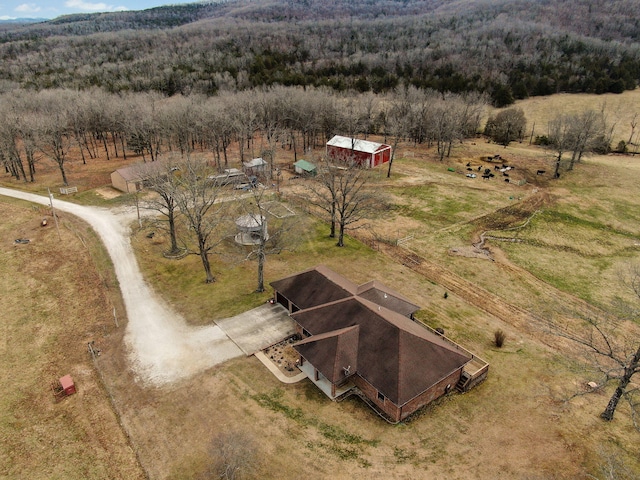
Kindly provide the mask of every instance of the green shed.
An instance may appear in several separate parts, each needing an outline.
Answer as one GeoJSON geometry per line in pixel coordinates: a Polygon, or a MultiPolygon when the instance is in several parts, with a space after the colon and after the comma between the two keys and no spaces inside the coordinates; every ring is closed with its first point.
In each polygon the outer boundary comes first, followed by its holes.
{"type": "Polygon", "coordinates": [[[295,173],[302,175],[306,175],[315,176],[317,173],[317,167],[313,164],[305,160],[301,159],[294,163],[294,169],[295,173]]]}

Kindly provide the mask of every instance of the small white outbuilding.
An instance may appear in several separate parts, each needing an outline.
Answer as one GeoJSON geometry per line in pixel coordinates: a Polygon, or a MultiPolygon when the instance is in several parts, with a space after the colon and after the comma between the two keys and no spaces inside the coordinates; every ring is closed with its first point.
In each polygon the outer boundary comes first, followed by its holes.
{"type": "Polygon", "coordinates": [[[267,229],[267,221],[265,216],[248,214],[240,217],[235,221],[238,231],[235,237],[236,243],[247,246],[260,244],[262,238],[266,241],[269,237],[267,229]]]}

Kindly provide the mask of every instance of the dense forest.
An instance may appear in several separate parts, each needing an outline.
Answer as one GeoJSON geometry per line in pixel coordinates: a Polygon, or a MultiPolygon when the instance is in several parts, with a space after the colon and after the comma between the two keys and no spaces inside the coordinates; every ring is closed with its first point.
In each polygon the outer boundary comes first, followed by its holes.
{"type": "Polygon", "coordinates": [[[320,0],[232,0],[162,7],[141,11],[66,16],[38,24],[4,26],[0,34],[0,90],[68,88],[76,90],[101,89],[109,93],[158,92],[165,96],[200,94],[208,96],[274,85],[329,88],[337,92],[347,91],[385,93],[402,86],[456,93],[475,92],[487,94],[495,106],[507,106],[517,99],[560,92],[618,93],[636,87],[640,81],[640,1],[566,0],[555,1],[491,0],[466,1],[320,0]]]}

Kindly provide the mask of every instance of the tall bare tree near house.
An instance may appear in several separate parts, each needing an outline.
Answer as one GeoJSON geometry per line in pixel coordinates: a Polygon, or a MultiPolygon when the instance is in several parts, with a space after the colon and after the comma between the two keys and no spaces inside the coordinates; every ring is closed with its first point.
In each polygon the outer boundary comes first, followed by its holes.
{"type": "Polygon", "coordinates": [[[315,178],[307,184],[307,188],[301,196],[311,205],[323,211],[330,227],[329,238],[336,238],[337,214],[337,197],[338,193],[337,170],[345,167],[338,165],[333,161],[325,157],[320,160],[320,170],[315,178]]]}
{"type": "Polygon", "coordinates": [[[139,176],[144,179],[145,184],[155,195],[145,199],[143,203],[143,208],[158,212],[160,216],[155,223],[157,227],[167,232],[170,240],[170,246],[167,255],[175,255],[183,251],[178,245],[177,226],[177,220],[180,214],[176,197],[178,185],[178,180],[181,174],[180,163],[177,159],[169,157],[152,163],[146,163],[139,165],[139,176]]]}
{"type": "Polygon", "coordinates": [[[348,154],[345,158],[324,158],[321,163],[320,171],[313,181],[309,185],[309,203],[327,214],[331,227],[331,238],[335,237],[337,228],[337,247],[343,247],[345,232],[350,229],[355,229],[362,225],[363,220],[372,216],[379,197],[369,185],[370,177],[370,170],[361,168],[348,154]]]}
{"type": "Polygon", "coordinates": [[[638,306],[640,302],[640,265],[630,265],[628,271],[623,276],[623,282],[633,293],[636,300],[635,305],[626,310],[635,322],[586,318],[582,329],[577,331],[552,323],[552,331],[557,335],[570,340],[583,347],[589,355],[589,359],[602,376],[601,386],[612,384],[616,387],[600,417],[609,422],[613,419],[620,400],[626,399],[630,407],[633,422],[636,428],[640,430],[640,387],[633,380],[636,374],[640,373],[640,342],[637,322],[640,318],[638,306]]]}
{"type": "Polygon", "coordinates": [[[210,170],[204,160],[198,160],[187,157],[178,167],[181,173],[176,176],[173,197],[187,223],[188,231],[185,242],[189,253],[199,255],[206,275],[205,283],[212,283],[216,280],[211,270],[210,255],[214,249],[224,238],[223,226],[224,220],[225,202],[220,201],[221,186],[215,181],[209,177],[210,170]]]}
{"type": "Polygon", "coordinates": [[[290,242],[288,236],[296,222],[293,216],[287,217],[277,217],[269,213],[268,206],[273,198],[273,194],[261,187],[254,187],[248,195],[243,195],[239,200],[244,220],[249,220],[253,227],[260,229],[251,233],[249,242],[237,241],[244,244],[244,249],[249,249],[246,259],[251,260],[255,258],[257,262],[257,282],[256,293],[265,291],[264,282],[264,269],[268,255],[280,254],[290,242]]]}
{"type": "Polygon", "coordinates": [[[357,228],[356,225],[371,214],[374,209],[374,197],[373,192],[367,189],[368,175],[369,172],[358,167],[352,167],[338,175],[336,202],[337,221],[339,227],[338,240],[336,245],[339,247],[344,247],[344,236],[347,229],[357,228]]]}

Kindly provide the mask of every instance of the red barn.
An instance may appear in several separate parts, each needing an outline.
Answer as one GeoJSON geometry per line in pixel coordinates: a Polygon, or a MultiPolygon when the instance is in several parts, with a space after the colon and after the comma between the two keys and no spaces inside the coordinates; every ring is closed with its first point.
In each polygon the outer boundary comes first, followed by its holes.
{"type": "Polygon", "coordinates": [[[361,166],[371,168],[390,161],[391,155],[391,146],[375,142],[346,137],[336,135],[326,144],[327,156],[334,159],[352,159],[361,166]]]}

